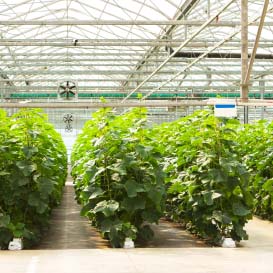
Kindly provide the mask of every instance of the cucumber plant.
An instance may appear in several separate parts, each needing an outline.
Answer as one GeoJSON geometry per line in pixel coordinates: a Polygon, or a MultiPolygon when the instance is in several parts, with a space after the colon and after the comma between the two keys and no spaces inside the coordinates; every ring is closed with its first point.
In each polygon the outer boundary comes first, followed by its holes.
{"type": "Polygon", "coordinates": [[[73,148],[72,159],[73,166],[72,170],[78,202],[82,204],[82,215],[88,216],[94,226],[100,230],[103,237],[109,239],[112,247],[122,247],[126,236],[134,240],[141,238],[146,240],[152,238],[153,232],[147,223],[156,223],[162,215],[164,210],[165,198],[164,173],[158,163],[160,155],[156,149],[150,145],[145,131],[146,115],[144,109],[136,109],[116,117],[111,110],[106,108],[95,113],[90,121],[86,123],[73,148]]]}
{"type": "Polygon", "coordinates": [[[163,154],[164,168],[167,175],[166,181],[168,190],[167,203],[167,214],[170,218],[183,223],[192,232],[216,244],[220,242],[223,237],[231,237],[237,241],[247,238],[247,234],[243,228],[245,224],[252,216],[253,198],[249,189],[249,174],[239,156],[237,152],[238,144],[236,141],[236,131],[232,128],[237,121],[226,121],[217,119],[208,111],[198,111],[192,115],[170,123],[163,124],[151,131],[151,135],[154,136],[154,141],[163,154]]]}
{"type": "Polygon", "coordinates": [[[254,196],[254,213],[263,218],[273,221],[273,172],[272,168],[273,160],[273,123],[268,124],[266,121],[260,121],[255,124],[250,124],[246,125],[239,130],[238,131],[238,141],[240,144],[240,154],[244,160],[247,167],[251,175],[251,179],[250,188],[254,196]]]}
{"type": "Polygon", "coordinates": [[[53,207],[57,205],[60,201],[63,186],[66,179],[67,167],[67,160],[66,149],[60,135],[54,129],[52,125],[47,122],[47,117],[39,110],[24,109],[15,114],[11,117],[7,118],[4,112],[1,112],[0,132],[0,194],[0,244],[2,248],[6,248],[10,240],[14,237],[20,237],[24,239],[26,247],[38,242],[48,224],[50,213],[53,207]]]}

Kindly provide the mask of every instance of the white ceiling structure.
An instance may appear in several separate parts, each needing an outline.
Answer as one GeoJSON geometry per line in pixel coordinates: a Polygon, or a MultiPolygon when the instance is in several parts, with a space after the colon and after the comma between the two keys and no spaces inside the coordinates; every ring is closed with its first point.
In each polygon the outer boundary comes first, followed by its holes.
{"type": "MultiPolygon", "coordinates": [[[[240,93],[241,69],[241,0],[92,0],[88,1],[80,0],[0,0],[0,89],[3,97],[8,98],[15,93],[56,93],[60,82],[72,81],[77,83],[79,93],[123,94],[123,101],[138,93],[142,93],[145,98],[153,94],[183,94],[187,96],[196,93],[240,93]]],[[[249,93],[270,93],[273,89],[273,1],[270,0],[250,80],[249,93]]],[[[262,13],[264,0],[248,0],[248,7],[248,49],[251,54],[262,13]]]]}

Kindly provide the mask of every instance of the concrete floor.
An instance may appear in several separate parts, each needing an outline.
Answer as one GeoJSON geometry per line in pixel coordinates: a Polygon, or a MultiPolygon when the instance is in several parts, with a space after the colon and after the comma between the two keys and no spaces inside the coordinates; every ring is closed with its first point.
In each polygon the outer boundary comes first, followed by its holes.
{"type": "Polygon", "coordinates": [[[0,273],[102,273],[110,272],[123,273],[154,273],[173,272],[178,273],[182,272],[189,273],[235,273],[239,272],[254,273],[273,273],[273,224],[256,218],[247,225],[247,229],[250,236],[249,240],[241,243],[239,248],[234,249],[216,248],[206,247],[203,242],[199,241],[176,225],[165,221],[161,221],[159,227],[155,227],[156,238],[143,248],[127,249],[111,249],[106,241],[100,239],[96,230],[92,229],[84,218],[78,216],[79,207],[73,201],[73,192],[70,184],[65,191],[63,202],[59,208],[55,210],[52,220],[52,226],[49,233],[37,250],[10,251],[0,251],[0,273]]]}
{"type": "Polygon", "coordinates": [[[53,210],[49,231],[46,235],[41,243],[36,249],[89,249],[106,248],[110,247],[107,240],[103,240],[95,228],[90,225],[85,217],[81,217],[80,214],[81,206],[77,204],[74,198],[74,190],[72,182],[67,182],[64,191],[62,201],[59,207],[53,210]]]}

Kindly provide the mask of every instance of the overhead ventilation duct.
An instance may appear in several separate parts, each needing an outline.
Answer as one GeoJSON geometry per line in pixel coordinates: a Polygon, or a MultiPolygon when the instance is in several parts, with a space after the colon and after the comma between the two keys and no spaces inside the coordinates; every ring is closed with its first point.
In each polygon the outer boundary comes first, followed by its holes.
{"type": "MultiPolygon", "coordinates": [[[[237,53],[217,52],[210,52],[212,53],[207,53],[206,57],[209,58],[213,58],[218,59],[216,58],[223,59],[228,59],[232,58],[237,59],[241,59],[241,53],[237,53]]],[[[197,58],[206,52],[199,52],[193,51],[195,52],[184,51],[180,51],[182,52],[178,52],[172,57],[177,58],[197,58]]],[[[273,54],[256,54],[255,57],[255,59],[273,59],[273,54]]],[[[174,51],[174,49],[170,47],[165,47],[166,51],[169,52],[170,56],[174,51]]],[[[250,53],[249,56],[250,58],[250,53]]]]}

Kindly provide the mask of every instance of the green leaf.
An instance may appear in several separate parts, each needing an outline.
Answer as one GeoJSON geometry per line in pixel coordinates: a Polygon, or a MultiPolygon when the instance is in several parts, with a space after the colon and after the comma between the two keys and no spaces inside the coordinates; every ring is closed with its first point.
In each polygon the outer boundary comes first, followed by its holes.
{"type": "Polygon", "coordinates": [[[94,191],[93,190],[90,196],[89,195],[89,200],[97,198],[99,196],[104,194],[104,191],[100,188],[96,187],[94,191]]]}
{"type": "Polygon", "coordinates": [[[47,203],[46,203],[42,200],[41,199],[38,193],[36,192],[29,194],[28,203],[29,205],[36,208],[37,213],[42,214],[48,209],[48,207],[47,203]]]}
{"type": "Polygon", "coordinates": [[[134,213],[136,210],[143,209],[145,208],[146,200],[144,198],[140,197],[135,197],[133,198],[126,198],[121,202],[122,208],[123,208],[130,213],[134,213]]]}
{"type": "Polygon", "coordinates": [[[104,219],[101,223],[100,228],[103,233],[107,232],[111,232],[110,231],[112,227],[117,225],[121,225],[122,222],[119,220],[118,219],[112,220],[108,218],[106,219],[104,219]]]}
{"type": "Polygon", "coordinates": [[[125,184],[124,186],[126,190],[129,197],[136,197],[138,192],[142,192],[145,191],[142,185],[139,184],[131,180],[128,180],[125,184]]]}
{"type": "Polygon", "coordinates": [[[219,222],[224,224],[225,225],[230,224],[232,221],[231,217],[226,213],[218,210],[216,211],[217,210],[213,211],[213,213],[212,217],[219,222]]]}
{"type": "Polygon", "coordinates": [[[27,146],[23,147],[23,152],[27,159],[29,159],[35,154],[38,152],[38,148],[36,147],[32,147],[27,146]]]}
{"type": "Polygon", "coordinates": [[[43,214],[48,208],[48,204],[46,202],[40,201],[36,209],[36,210],[39,214],[43,214]]]}
{"type": "Polygon", "coordinates": [[[212,194],[214,194],[210,191],[211,192],[206,192],[203,194],[204,198],[204,202],[209,206],[211,206],[213,203],[212,194]]]}
{"type": "Polygon", "coordinates": [[[223,195],[219,193],[214,191],[204,191],[203,194],[204,198],[204,202],[209,206],[213,205],[214,200],[213,202],[213,200],[218,198],[222,196],[223,195]]]}
{"type": "Polygon", "coordinates": [[[28,185],[26,184],[30,183],[30,178],[28,177],[20,177],[18,180],[18,185],[21,186],[28,185]]]}
{"type": "Polygon", "coordinates": [[[37,171],[37,165],[38,164],[27,161],[17,161],[16,164],[17,167],[23,172],[24,176],[30,176],[36,169],[37,171]]]}
{"type": "Polygon", "coordinates": [[[245,216],[251,213],[251,211],[246,208],[240,201],[237,201],[232,203],[232,210],[234,214],[234,215],[241,216],[245,216]]]}
{"type": "Polygon", "coordinates": [[[155,189],[149,192],[148,193],[148,197],[152,200],[154,204],[156,204],[157,209],[161,210],[160,209],[161,201],[164,195],[164,190],[157,188],[155,188],[155,189]]]}
{"type": "Polygon", "coordinates": [[[185,187],[180,183],[182,182],[176,182],[174,183],[169,187],[168,192],[170,194],[175,194],[183,192],[185,189],[185,187]]]}
{"type": "Polygon", "coordinates": [[[159,218],[160,218],[161,215],[162,214],[154,211],[148,210],[144,210],[141,215],[145,222],[152,223],[157,223],[159,218]]]}
{"type": "Polygon", "coordinates": [[[143,96],[142,93],[137,93],[137,97],[138,99],[142,99],[143,96]]]}
{"type": "Polygon", "coordinates": [[[38,193],[31,193],[28,198],[28,204],[31,206],[38,207],[40,200],[38,193]]]}
{"type": "Polygon", "coordinates": [[[0,176],[5,176],[11,174],[9,172],[5,171],[0,171],[0,176]]]}
{"type": "Polygon", "coordinates": [[[264,183],[262,187],[265,191],[269,192],[273,192],[273,178],[269,179],[264,183]]]}
{"type": "Polygon", "coordinates": [[[39,179],[39,190],[42,196],[46,197],[51,194],[54,188],[54,182],[50,179],[43,177],[39,179]]]}
{"type": "Polygon", "coordinates": [[[220,183],[224,183],[227,179],[227,177],[225,173],[220,169],[209,169],[208,172],[208,174],[215,182],[220,183]]]}
{"type": "Polygon", "coordinates": [[[243,228],[243,226],[236,224],[234,227],[235,232],[237,237],[233,239],[238,239],[238,238],[246,240],[248,239],[248,236],[246,232],[243,228]]]}
{"type": "Polygon", "coordinates": [[[1,246],[2,248],[7,249],[9,242],[12,240],[13,236],[13,235],[10,229],[4,228],[0,228],[0,240],[1,246]]]}
{"type": "Polygon", "coordinates": [[[84,205],[81,210],[80,215],[83,216],[87,216],[90,210],[92,210],[94,208],[94,204],[90,203],[88,203],[84,205]]]}
{"type": "Polygon", "coordinates": [[[0,214],[0,228],[1,228],[5,227],[4,228],[8,226],[10,222],[10,217],[11,216],[7,215],[0,214]]]}
{"type": "Polygon", "coordinates": [[[101,212],[107,217],[114,215],[114,214],[119,207],[119,203],[117,201],[113,200],[109,200],[107,201],[105,200],[98,203],[93,210],[96,213],[101,212]]]}
{"type": "Polygon", "coordinates": [[[212,195],[212,198],[213,200],[221,197],[222,195],[222,194],[214,191],[212,195]]]}
{"type": "Polygon", "coordinates": [[[113,247],[122,247],[123,242],[125,238],[125,234],[124,236],[120,231],[120,228],[117,226],[112,226],[110,232],[109,231],[109,236],[110,242],[113,247]]]}
{"type": "Polygon", "coordinates": [[[146,241],[147,241],[151,240],[154,236],[154,232],[153,231],[149,225],[146,225],[140,228],[142,229],[139,230],[139,234],[142,239],[146,241]]]}

